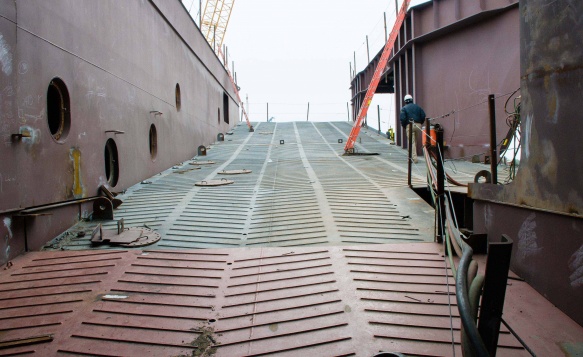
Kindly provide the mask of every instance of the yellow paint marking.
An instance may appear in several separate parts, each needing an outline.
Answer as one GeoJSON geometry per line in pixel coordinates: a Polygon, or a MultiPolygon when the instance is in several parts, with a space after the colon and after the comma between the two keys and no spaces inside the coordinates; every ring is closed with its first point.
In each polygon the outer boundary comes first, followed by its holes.
{"type": "Polygon", "coordinates": [[[83,190],[81,182],[81,174],[80,163],[81,153],[78,148],[72,148],[71,151],[71,156],[73,160],[74,176],[73,193],[74,197],[79,198],[83,196],[83,190]]]}

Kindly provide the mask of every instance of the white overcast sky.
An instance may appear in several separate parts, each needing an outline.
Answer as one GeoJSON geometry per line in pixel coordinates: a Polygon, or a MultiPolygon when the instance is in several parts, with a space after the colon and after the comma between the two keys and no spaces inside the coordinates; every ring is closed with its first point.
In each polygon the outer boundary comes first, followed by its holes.
{"type": "MultiPolygon", "coordinates": [[[[383,12],[387,15],[388,33],[392,29],[395,18],[395,0],[237,0],[234,5],[224,42],[228,46],[229,66],[233,60],[242,99],[249,98],[249,112],[251,121],[266,121],[267,102],[269,105],[269,117],[274,117],[275,122],[306,120],[308,101],[310,105],[309,121],[348,121],[346,104],[351,100],[349,63],[354,61],[355,50],[357,71],[363,70],[368,61],[367,56],[366,36],[368,35],[371,59],[383,47],[385,34],[383,12]]],[[[369,126],[377,128],[377,104],[381,110],[381,129],[385,132],[390,123],[394,128],[394,102],[391,95],[376,95],[369,110],[368,119],[369,126]]],[[[198,23],[198,0],[181,0],[198,23]]],[[[412,6],[429,0],[411,0],[412,6]]],[[[206,0],[202,0],[203,8],[206,0]]]]}

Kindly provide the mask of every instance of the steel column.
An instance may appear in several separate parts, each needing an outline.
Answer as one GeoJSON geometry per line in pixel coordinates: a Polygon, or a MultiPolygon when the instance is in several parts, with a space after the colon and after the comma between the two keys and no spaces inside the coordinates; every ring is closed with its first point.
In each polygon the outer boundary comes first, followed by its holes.
{"type": "Polygon", "coordinates": [[[497,175],[497,168],[498,160],[496,138],[496,126],[495,103],[495,98],[493,94],[488,95],[488,102],[490,125],[490,160],[492,179],[493,184],[498,184],[497,175]]]}
{"type": "Polygon", "coordinates": [[[440,126],[439,128],[435,128],[437,141],[436,145],[437,157],[437,199],[436,203],[437,217],[437,223],[436,221],[438,227],[437,231],[436,242],[442,243],[444,233],[443,228],[445,223],[444,204],[444,185],[445,177],[443,155],[443,130],[440,126]]]}
{"type": "Polygon", "coordinates": [[[508,236],[502,235],[502,242],[490,242],[488,246],[488,250],[485,280],[479,319],[478,330],[490,355],[495,357],[497,348],[505,296],[513,242],[508,236]]]}

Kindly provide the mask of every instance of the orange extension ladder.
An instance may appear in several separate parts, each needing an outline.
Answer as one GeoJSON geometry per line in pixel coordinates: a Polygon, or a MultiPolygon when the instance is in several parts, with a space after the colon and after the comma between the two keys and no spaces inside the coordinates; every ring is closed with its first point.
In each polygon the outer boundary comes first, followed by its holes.
{"type": "Polygon", "coordinates": [[[400,28],[404,20],[410,1],[411,0],[404,0],[401,7],[392,30],[385,46],[379,62],[376,68],[370,84],[366,93],[363,104],[360,108],[359,113],[347,141],[344,149],[346,154],[354,154],[354,145],[361,129],[362,123],[368,111],[370,104],[375,93],[381,78],[381,76],[386,66],[400,28]]]}

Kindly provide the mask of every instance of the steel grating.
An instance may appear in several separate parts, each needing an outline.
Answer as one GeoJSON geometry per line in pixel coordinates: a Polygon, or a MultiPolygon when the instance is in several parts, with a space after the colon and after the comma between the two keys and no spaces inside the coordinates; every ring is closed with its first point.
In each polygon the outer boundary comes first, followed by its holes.
{"type": "MultiPolygon", "coordinates": [[[[15,340],[48,334],[53,335],[54,341],[2,350],[3,354],[130,356],[185,356],[214,355],[218,356],[305,355],[319,356],[338,355],[370,356],[379,351],[398,351],[411,355],[434,356],[452,355],[452,330],[455,351],[460,354],[458,318],[452,278],[437,243],[416,244],[366,245],[341,247],[294,247],[188,250],[34,252],[16,259],[13,266],[0,275],[0,321],[0,341],[15,340]]],[[[522,311],[526,303],[535,311],[544,307],[546,320],[536,322],[540,332],[555,325],[564,327],[562,334],[577,339],[583,336],[582,328],[561,314],[523,282],[515,282],[508,287],[505,317],[528,343],[546,353],[559,353],[559,347],[531,333],[522,311]]],[[[498,356],[528,356],[517,340],[503,328],[499,343],[498,356]]]]}
{"type": "MultiPolygon", "coordinates": [[[[400,149],[388,146],[371,136],[356,146],[364,152],[368,147],[383,146],[382,155],[371,157],[342,157],[343,147],[337,140],[346,137],[350,129],[349,123],[321,123],[299,122],[294,123],[258,123],[253,134],[238,126],[224,141],[210,146],[203,160],[212,160],[216,164],[195,166],[189,162],[177,163],[174,167],[132,187],[119,197],[125,202],[114,212],[116,219],[123,218],[127,227],[144,226],[155,229],[163,238],[155,247],[171,249],[212,248],[249,246],[287,246],[365,244],[432,241],[433,237],[433,210],[406,186],[406,161],[400,149]],[[232,185],[212,188],[194,186],[195,182],[219,179],[223,170],[243,170],[251,170],[251,174],[230,176],[236,183],[232,185]]],[[[91,247],[88,237],[96,222],[82,222],[77,226],[48,245],[46,249],[87,249],[91,247]],[[78,231],[85,231],[85,237],[77,237],[78,231]]],[[[414,182],[422,185],[424,177],[415,173],[414,182]]],[[[104,228],[115,229],[115,221],[104,222],[104,228]]]]}

